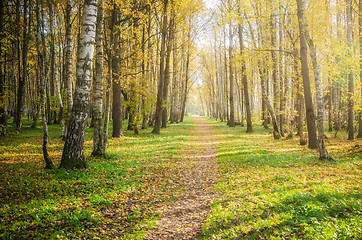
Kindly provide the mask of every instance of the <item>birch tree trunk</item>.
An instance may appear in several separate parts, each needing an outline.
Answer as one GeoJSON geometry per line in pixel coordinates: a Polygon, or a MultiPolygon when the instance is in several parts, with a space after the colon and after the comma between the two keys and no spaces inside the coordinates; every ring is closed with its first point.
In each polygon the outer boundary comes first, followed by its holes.
{"type": "MultiPolygon", "coordinates": [[[[318,115],[317,113],[318,131],[318,144],[320,156],[320,160],[325,159],[332,160],[327,151],[325,144],[324,120],[324,108],[322,92],[320,74],[319,66],[317,60],[316,49],[313,41],[309,34],[307,20],[305,16],[305,4],[304,0],[297,0],[298,6],[298,16],[300,24],[302,25],[301,30],[301,35],[304,35],[308,43],[310,50],[310,54],[312,61],[314,73],[315,81],[316,92],[317,104],[317,109],[318,115]]],[[[304,71],[303,68],[302,64],[302,71],[304,71]]]]}
{"type": "Polygon", "coordinates": [[[229,26],[229,81],[230,87],[229,85],[230,93],[229,99],[230,101],[230,110],[229,119],[228,123],[229,127],[235,127],[234,100],[234,85],[233,66],[232,60],[233,56],[233,38],[232,25],[230,21],[229,26]]]}
{"type": "MultiPolygon", "coordinates": [[[[288,128],[284,129],[284,119],[286,115],[286,100],[285,96],[287,95],[287,78],[284,73],[285,67],[283,66],[288,64],[284,61],[283,56],[284,55],[279,52],[278,56],[279,74],[279,129],[282,137],[284,137],[285,136],[284,131],[285,133],[287,129],[288,128]]],[[[284,19],[285,18],[281,19],[283,17],[279,16],[278,23],[279,40],[279,44],[278,49],[282,49],[284,48],[283,43],[283,32],[282,27],[284,24],[284,19]]],[[[287,123],[289,122],[287,119],[287,123]]]]}
{"type": "MultiPolygon", "coordinates": [[[[141,69],[141,77],[142,89],[145,89],[147,85],[146,75],[145,58],[145,28],[147,27],[143,26],[142,29],[142,33],[141,48],[142,52],[141,69]]],[[[147,119],[148,111],[146,107],[146,96],[143,94],[141,97],[141,104],[142,120],[142,124],[141,129],[146,129],[147,127],[147,119]]],[[[151,20],[149,19],[147,24],[148,26],[151,20]]]]}
{"type": "MultiPolygon", "coordinates": [[[[225,112],[225,116],[227,124],[229,124],[230,117],[229,112],[229,103],[228,84],[228,63],[227,54],[228,50],[225,46],[223,55],[224,59],[224,67],[223,76],[224,78],[222,82],[224,83],[223,89],[224,95],[224,101],[226,104],[225,108],[224,106],[225,112]]],[[[225,27],[223,31],[224,41],[224,45],[226,45],[226,31],[225,27]]]]}
{"type": "MultiPolygon", "coordinates": [[[[279,82],[278,79],[277,72],[278,74],[278,62],[277,55],[275,51],[271,51],[272,71],[273,91],[273,110],[275,110],[277,116],[281,109],[278,109],[280,105],[278,105],[278,101],[280,101],[280,89],[279,85],[283,84],[279,82]]],[[[271,46],[273,50],[276,50],[277,48],[276,36],[275,29],[276,29],[275,22],[275,17],[273,13],[270,18],[270,34],[271,46]]],[[[284,134],[280,132],[280,133],[282,137],[283,135],[284,134]]],[[[282,129],[278,128],[279,130],[280,131],[282,129]]]]}
{"type": "Polygon", "coordinates": [[[262,97],[263,98],[266,105],[267,110],[271,116],[273,128],[273,133],[274,139],[280,139],[281,137],[279,130],[279,129],[275,112],[274,111],[273,107],[272,107],[268,98],[266,82],[266,71],[263,67],[261,63],[259,63],[259,72],[261,81],[262,97]]]}
{"type": "Polygon", "coordinates": [[[244,58],[243,60],[244,42],[243,35],[242,30],[243,32],[243,28],[240,23],[238,26],[239,34],[240,54],[242,58],[242,81],[244,94],[245,108],[246,112],[247,128],[246,133],[251,132],[253,131],[252,127],[251,114],[250,102],[249,97],[249,91],[247,78],[246,71],[246,66],[244,58]]]}
{"type": "Polygon", "coordinates": [[[360,108],[358,112],[359,131],[357,137],[358,138],[362,138],[362,0],[359,0],[359,6],[358,13],[359,21],[358,19],[359,33],[359,54],[360,54],[359,58],[360,72],[360,88],[361,93],[360,108]]]}
{"type": "Polygon", "coordinates": [[[83,8],[82,24],[80,38],[80,43],[77,62],[76,87],[74,97],[74,102],[63,152],[60,166],[61,168],[70,169],[76,168],[80,169],[88,167],[86,161],[84,154],[84,148],[85,132],[87,125],[89,112],[90,96],[92,82],[93,62],[95,37],[97,14],[98,0],[85,0],[83,8]]]}
{"type": "Polygon", "coordinates": [[[309,75],[308,59],[307,46],[306,38],[304,28],[305,23],[304,14],[304,0],[297,0],[298,10],[298,17],[300,36],[300,54],[302,70],[302,74],[304,91],[305,106],[306,110],[306,115],[308,134],[308,148],[313,149],[318,148],[318,145],[315,122],[315,116],[313,106],[312,96],[311,91],[309,75]]]}
{"type": "Polygon", "coordinates": [[[61,129],[62,137],[64,140],[65,136],[65,132],[64,115],[64,107],[62,98],[61,93],[61,92],[58,75],[57,72],[57,59],[55,56],[54,61],[54,78],[56,85],[57,95],[59,103],[59,121],[61,129]]]}
{"type": "Polygon", "coordinates": [[[56,59],[55,42],[55,33],[54,18],[54,14],[55,2],[53,1],[48,1],[47,4],[48,4],[49,20],[50,43],[50,60],[49,58],[50,67],[49,76],[48,74],[49,81],[47,81],[48,85],[48,93],[49,93],[48,97],[49,101],[48,116],[48,122],[49,126],[53,122],[55,125],[57,120],[56,111],[51,109],[55,107],[54,102],[51,100],[55,98],[55,80],[56,70],[55,63],[56,59]]]}
{"type": "MultiPolygon", "coordinates": [[[[170,117],[170,123],[174,123],[177,122],[176,112],[177,107],[178,91],[179,93],[177,78],[178,70],[177,72],[178,65],[179,59],[178,61],[177,42],[177,37],[175,37],[175,40],[173,44],[173,65],[172,84],[172,94],[171,98],[170,117]]],[[[176,33],[177,32],[173,33],[176,34],[176,33]]]]}
{"type": "Polygon", "coordinates": [[[104,155],[105,153],[105,149],[103,146],[102,116],[103,110],[103,49],[103,0],[99,0],[97,17],[96,34],[96,42],[95,76],[93,86],[93,108],[94,130],[93,150],[92,154],[93,156],[104,155]]]}
{"type": "MultiPolygon", "coordinates": [[[[188,90],[189,74],[190,55],[190,50],[188,45],[188,47],[186,56],[185,77],[184,86],[182,96],[181,109],[180,122],[183,122],[186,111],[187,94],[188,90]]],[[[190,33],[189,35],[189,40],[190,38],[190,33]]]]}
{"type": "MultiPolygon", "coordinates": [[[[348,120],[348,124],[347,128],[348,132],[348,140],[353,140],[354,138],[354,127],[353,129],[354,121],[354,110],[353,112],[354,104],[354,99],[353,101],[354,93],[354,74],[351,66],[349,66],[348,73],[348,120]]],[[[353,54],[352,47],[353,43],[352,34],[352,4],[351,0],[346,0],[347,4],[346,15],[347,13],[347,38],[349,50],[348,51],[349,56],[352,57],[352,52],[353,54]]]]}
{"type": "MultiPolygon", "coordinates": [[[[127,110],[128,108],[128,130],[133,130],[136,135],[139,134],[138,126],[139,116],[138,112],[139,110],[139,100],[137,96],[136,89],[136,82],[135,78],[131,77],[129,86],[129,90],[128,97],[129,95],[128,105],[127,110]]],[[[139,38],[138,31],[139,23],[138,18],[132,18],[132,32],[131,34],[133,38],[132,43],[130,47],[133,52],[133,58],[131,59],[129,64],[130,64],[133,72],[135,76],[139,73],[136,72],[139,70],[138,61],[139,58],[138,53],[139,55],[138,50],[143,43],[139,44],[139,38]]],[[[134,0],[134,4],[136,4],[135,2],[134,0]]]]}
{"type": "Polygon", "coordinates": [[[45,84],[46,74],[45,67],[46,49],[45,45],[44,26],[44,21],[39,17],[41,12],[43,16],[43,8],[40,9],[40,4],[38,0],[36,2],[36,17],[37,21],[36,42],[36,46],[38,57],[38,63],[40,83],[40,104],[41,114],[43,129],[43,143],[42,148],[44,160],[46,165],[45,168],[48,169],[52,169],[54,166],[49,156],[47,147],[48,145],[49,137],[47,121],[45,107],[45,84]],[[41,49],[41,44],[42,46],[43,49],[41,49]]]}
{"type": "Polygon", "coordinates": [[[315,81],[316,92],[317,106],[317,117],[318,137],[318,141],[320,156],[320,160],[324,159],[331,160],[332,160],[328,153],[328,152],[325,145],[325,140],[324,119],[324,107],[323,100],[321,83],[319,66],[317,61],[316,50],[314,44],[312,40],[309,36],[309,34],[306,34],[308,42],[308,44],[310,48],[310,52],[313,65],[315,81]]]}
{"type": "Polygon", "coordinates": [[[68,124],[70,118],[72,106],[73,104],[73,58],[72,37],[71,15],[72,6],[70,1],[72,0],[67,0],[66,13],[66,17],[65,21],[66,27],[65,37],[66,43],[65,64],[64,69],[65,67],[65,77],[67,97],[67,115],[66,120],[68,124]]]}
{"type": "MultiPolygon", "coordinates": [[[[104,116],[103,135],[103,152],[106,153],[107,146],[108,142],[108,127],[110,116],[111,95],[110,93],[112,84],[112,52],[110,47],[106,47],[110,45],[108,44],[104,44],[108,57],[108,62],[107,60],[108,68],[108,72],[107,81],[105,85],[106,96],[105,101],[106,99],[105,105],[104,116]]],[[[111,34],[112,36],[112,32],[111,30],[111,34]]],[[[112,38],[112,37],[113,36],[109,37],[112,38]]]]}

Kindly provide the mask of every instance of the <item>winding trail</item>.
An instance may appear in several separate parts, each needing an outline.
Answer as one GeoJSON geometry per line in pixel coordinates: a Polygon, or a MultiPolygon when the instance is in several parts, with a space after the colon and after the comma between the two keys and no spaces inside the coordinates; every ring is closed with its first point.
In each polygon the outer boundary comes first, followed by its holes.
{"type": "Polygon", "coordinates": [[[181,187],[185,190],[176,201],[169,203],[165,203],[157,207],[156,211],[161,213],[162,218],[157,223],[156,227],[147,233],[144,239],[150,240],[153,239],[194,239],[202,233],[201,230],[203,224],[210,211],[210,203],[218,197],[212,190],[214,183],[219,177],[214,137],[211,125],[199,117],[195,117],[196,125],[192,132],[191,141],[192,145],[184,152],[183,157],[177,160],[177,165],[179,169],[179,175],[177,181],[181,181],[181,187]]]}

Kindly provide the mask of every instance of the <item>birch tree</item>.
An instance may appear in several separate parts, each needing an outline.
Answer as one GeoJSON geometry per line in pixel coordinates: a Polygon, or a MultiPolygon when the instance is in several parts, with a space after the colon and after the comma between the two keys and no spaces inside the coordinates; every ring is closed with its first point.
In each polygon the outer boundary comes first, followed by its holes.
{"type": "MultiPolygon", "coordinates": [[[[351,66],[349,66],[348,71],[348,118],[347,122],[348,140],[353,140],[354,138],[354,127],[353,129],[354,123],[354,99],[353,101],[354,93],[354,76],[353,71],[351,66]]],[[[346,0],[347,6],[346,12],[347,16],[347,31],[348,53],[350,57],[352,54],[353,43],[352,34],[352,1],[350,0],[346,0]]]]}
{"type": "Polygon", "coordinates": [[[361,93],[360,100],[360,108],[358,112],[359,127],[359,131],[357,137],[358,138],[362,138],[362,0],[359,0],[358,19],[359,38],[359,58],[360,74],[359,72],[360,78],[360,84],[361,90],[360,88],[361,93]]]}
{"type": "Polygon", "coordinates": [[[307,44],[305,33],[305,29],[304,24],[306,24],[304,19],[305,13],[304,14],[305,8],[305,2],[302,0],[297,0],[298,8],[298,17],[300,37],[300,56],[302,69],[302,73],[304,92],[304,96],[306,112],[306,116],[308,135],[308,148],[314,149],[318,147],[317,143],[317,139],[315,123],[315,116],[313,107],[313,103],[310,84],[309,73],[308,61],[307,44]]]}
{"type": "Polygon", "coordinates": [[[96,26],[98,4],[98,0],[85,0],[83,7],[82,25],[80,35],[78,58],[77,62],[76,85],[74,97],[74,101],[70,120],[60,166],[61,168],[70,169],[76,168],[80,169],[88,167],[86,161],[84,154],[84,148],[85,132],[87,125],[88,117],[89,113],[90,95],[92,80],[94,50],[96,26]]]}
{"type": "MultiPolygon", "coordinates": [[[[318,144],[320,156],[320,160],[324,159],[328,160],[332,160],[327,151],[325,144],[324,119],[324,108],[322,92],[319,65],[317,59],[317,55],[315,46],[312,38],[310,37],[309,33],[307,20],[305,16],[306,5],[304,0],[297,0],[298,13],[298,17],[301,31],[300,36],[304,35],[305,38],[308,43],[310,50],[310,54],[312,61],[314,73],[316,91],[317,105],[317,109],[318,115],[317,113],[318,129],[318,144]]],[[[306,70],[305,68],[307,64],[306,61],[307,60],[305,55],[302,59],[302,71],[309,75],[308,68],[306,70]]],[[[303,54],[306,54],[306,49],[302,49],[304,50],[303,54]]]]}
{"type": "Polygon", "coordinates": [[[103,41],[103,0],[99,0],[98,12],[97,14],[96,37],[96,48],[95,71],[95,76],[93,86],[93,100],[94,98],[93,107],[94,129],[93,151],[92,155],[96,156],[105,154],[105,149],[103,146],[103,136],[102,123],[103,101],[103,41]]]}
{"type": "Polygon", "coordinates": [[[67,114],[66,118],[68,122],[69,121],[71,113],[71,111],[73,103],[73,58],[72,37],[72,31],[71,10],[72,12],[71,0],[67,0],[66,3],[65,24],[65,38],[66,42],[65,49],[65,76],[67,99],[67,114]]]}
{"type": "Polygon", "coordinates": [[[245,60],[243,55],[244,51],[244,50],[243,27],[239,22],[238,27],[239,38],[240,50],[240,54],[242,58],[241,67],[242,80],[244,95],[245,106],[246,112],[247,124],[247,128],[246,132],[252,132],[251,110],[250,106],[249,91],[247,76],[246,69],[246,65],[245,60]]]}
{"type": "Polygon", "coordinates": [[[228,123],[229,127],[235,127],[234,107],[234,84],[233,65],[233,27],[231,21],[229,24],[229,80],[230,94],[229,98],[230,104],[230,114],[229,121],[228,123]]]}
{"type": "Polygon", "coordinates": [[[37,0],[36,5],[36,17],[37,21],[36,42],[36,46],[38,58],[38,68],[39,73],[38,75],[40,79],[40,105],[42,122],[43,130],[43,140],[42,149],[44,160],[46,165],[45,168],[48,169],[52,169],[54,166],[52,161],[49,156],[48,151],[48,146],[49,136],[47,122],[45,106],[45,92],[46,74],[45,67],[46,51],[44,31],[43,10],[40,6],[39,0],[37,0]]]}

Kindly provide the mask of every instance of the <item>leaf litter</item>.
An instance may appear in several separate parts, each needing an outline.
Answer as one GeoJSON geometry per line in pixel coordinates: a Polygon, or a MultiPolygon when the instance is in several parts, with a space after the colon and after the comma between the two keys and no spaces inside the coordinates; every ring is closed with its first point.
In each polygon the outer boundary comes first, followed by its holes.
{"type": "Polygon", "coordinates": [[[219,171],[217,161],[213,130],[209,123],[198,117],[196,119],[196,126],[193,130],[191,135],[192,137],[191,142],[180,158],[176,159],[175,165],[179,174],[173,177],[170,181],[182,188],[183,191],[174,202],[161,202],[154,209],[163,216],[156,222],[155,228],[149,231],[144,238],[145,240],[158,239],[193,239],[202,234],[202,228],[204,221],[210,213],[210,204],[219,197],[213,190],[214,184],[219,178],[219,171]]]}

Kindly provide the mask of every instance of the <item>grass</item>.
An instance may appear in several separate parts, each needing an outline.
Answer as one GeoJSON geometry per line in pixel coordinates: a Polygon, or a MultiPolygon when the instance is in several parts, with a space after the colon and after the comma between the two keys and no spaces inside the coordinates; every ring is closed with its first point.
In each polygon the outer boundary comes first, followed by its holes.
{"type": "MultiPolygon", "coordinates": [[[[67,172],[62,169],[44,170],[44,164],[41,152],[42,136],[42,130],[39,126],[37,129],[30,128],[30,122],[25,120],[23,129],[17,134],[14,125],[10,125],[10,134],[6,136],[0,136],[0,239],[71,239],[75,238],[112,239],[117,235],[121,239],[141,239],[145,234],[147,229],[152,228],[158,216],[152,208],[157,202],[171,200],[181,191],[177,186],[171,185],[169,180],[176,174],[173,159],[179,156],[181,151],[185,146],[193,124],[191,118],[186,118],[186,123],[182,125],[171,125],[159,135],[150,134],[151,129],[141,131],[139,135],[135,135],[131,132],[124,130],[124,137],[117,139],[109,138],[108,155],[103,158],[96,158],[90,157],[92,149],[92,129],[87,130],[85,146],[85,154],[88,160],[89,168],[85,170],[67,172]]],[[[58,167],[61,158],[62,148],[64,144],[60,137],[60,130],[58,125],[49,125],[50,137],[49,154],[58,167]]]]}
{"type": "MultiPolygon", "coordinates": [[[[32,129],[29,121],[25,121],[23,129],[17,134],[14,124],[10,126],[10,134],[5,137],[0,135],[0,239],[72,239],[76,238],[103,239],[114,239],[116,235],[121,239],[142,239],[148,229],[152,228],[159,217],[155,211],[155,204],[175,200],[183,190],[173,180],[178,178],[176,159],[181,157],[185,150],[196,146],[190,132],[195,125],[192,118],[187,117],[184,123],[170,126],[158,135],[150,134],[151,129],[141,131],[139,136],[124,130],[125,137],[117,139],[110,138],[107,157],[101,158],[89,157],[92,150],[92,129],[87,130],[85,146],[85,153],[88,158],[89,168],[85,170],[68,172],[61,169],[45,170],[41,152],[42,136],[42,128],[32,129]]],[[[215,129],[217,150],[222,177],[215,187],[220,194],[220,199],[213,203],[211,213],[205,222],[201,238],[206,239],[362,239],[362,178],[361,155],[351,150],[355,145],[362,145],[361,140],[347,141],[345,133],[339,133],[335,139],[333,134],[328,134],[327,147],[335,162],[318,161],[318,152],[299,145],[298,137],[290,140],[273,140],[271,132],[259,126],[254,126],[254,133],[245,134],[245,127],[228,128],[225,124],[208,119],[215,129]]],[[[59,165],[64,142],[60,139],[60,130],[58,125],[49,125],[50,137],[49,153],[54,162],[59,165]]]]}
{"type": "Polygon", "coordinates": [[[339,134],[337,140],[332,133],[327,142],[327,146],[331,155],[337,161],[332,163],[318,160],[318,152],[299,145],[297,136],[290,140],[273,140],[270,130],[266,130],[259,126],[254,126],[254,132],[250,134],[245,133],[246,127],[228,128],[226,124],[207,119],[218,131],[217,141],[218,141],[217,153],[223,176],[215,188],[221,195],[219,200],[213,203],[211,213],[205,223],[202,238],[207,239],[362,239],[362,156],[347,151],[357,144],[361,145],[361,140],[347,141],[344,134],[339,134]]]}

